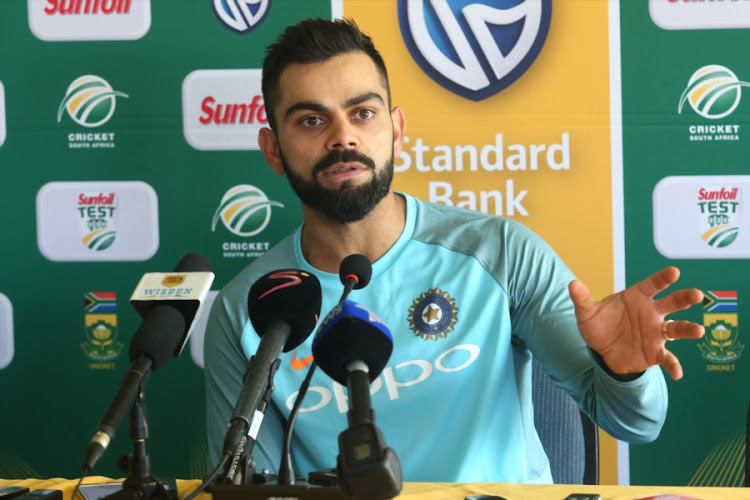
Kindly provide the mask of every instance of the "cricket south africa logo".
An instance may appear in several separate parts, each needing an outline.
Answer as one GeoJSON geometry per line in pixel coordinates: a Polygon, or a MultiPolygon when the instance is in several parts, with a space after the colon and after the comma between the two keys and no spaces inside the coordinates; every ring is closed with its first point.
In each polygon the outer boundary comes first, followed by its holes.
{"type": "Polygon", "coordinates": [[[678,109],[681,114],[686,101],[696,113],[705,118],[714,119],[722,118],[730,114],[737,108],[741,98],[741,88],[750,86],[748,82],[740,81],[730,69],[719,65],[709,65],[701,68],[692,75],[680,98],[678,109]]]}
{"type": "Polygon", "coordinates": [[[212,7],[218,19],[225,25],[234,31],[244,34],[251,31],[261,24],[268,13],[271,4],[271,0],[212,0],[212,7]]]}
{"type": "Polygon", "coordinates": [[[271,207],[284,207],[281,203],[269,200],[263,191],[252,185],[238,185],[227,191],[223,197],[214,215],[212,223],[212,231],[215,231],[217,223],[220,219],[226,229],[238,236],[253,236],[263,231],[267,226],[271,217],[271,207]]]}
{"type": "Polygon", "coordinates": [[[415,299],[409,308],[407,319],[409,323],[409,327],[415,335],[424,339],[436,340],[447,336],[453,329],[458,319],[458,309],[453,298],[448,293],[438,288],[432,288],[415,299]]]}
{"type": "Polygon", "coordinates": [[[60,123],[66,110],[70,118],[79,125],[90,128],[101,126],[111,118],[115,110],[117,97],[127,98],[129,96],[122,92],[113,90],[109,83],[102,78],[94,75],[86,75],[78,78],[71,83],[59,107],[56,120],[60,123]]]}
{"type": "Polygon", "coordinates": [[[550,27],[552,8],[552,0],[489,0],[479,1],[457,0],[398,0],[399,23],[403,38],[412,57],[426,74],[443,87],[461,96],[474,101],[479,101],[492,96],[511,85],[529,69],[542,49],[550,27]]]}
{"type": "MultiPolygon", "coordinates": [[[[245,238],[253,237],[263,232],[267,227],[271,219],[271,207],[285,207],[282,203],[270,200],[263,191],[253,185],[238,185],[229,189],[223,196],[213,217],[211,228],[212,232],[216,231],[217,226],[220,220],[225,228],[234,235],[245,238]]],[[[227,241],[222,243],[223,257],[228,258],[259,257],[270,248],[270,241],[250,241],[244,240],[231,242],[227,241]]]]}

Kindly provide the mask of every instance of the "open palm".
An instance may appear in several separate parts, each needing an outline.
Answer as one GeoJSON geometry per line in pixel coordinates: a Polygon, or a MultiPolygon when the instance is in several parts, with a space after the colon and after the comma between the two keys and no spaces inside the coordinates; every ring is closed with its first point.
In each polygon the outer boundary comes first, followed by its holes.
{"type": "Polygon", "coordinates": [[[586,285],[576,279],[569,284],[569,292],[574,304],[580,333],[588,346],[600,354],[607,366],[615,373],[622,374],[641,372],[654,365],[661,365],[674,380],[682,378],[682,368],[677,357],[666,348],[667,336],[672,339],[699,338],[704,334],[703,326],[687,321],[674,321],[666,324],[666,337],[662,330],[666,315],[689,307],[702,301],[703,293],[696,288],[678,290],[658,299],[654,299],[655,295],[665,290],[679,279],[679,270],[675,267],[669,267],[655,273],[642,281],[620,292],[609,296],[598,302],[593,299],[586,285]]]}

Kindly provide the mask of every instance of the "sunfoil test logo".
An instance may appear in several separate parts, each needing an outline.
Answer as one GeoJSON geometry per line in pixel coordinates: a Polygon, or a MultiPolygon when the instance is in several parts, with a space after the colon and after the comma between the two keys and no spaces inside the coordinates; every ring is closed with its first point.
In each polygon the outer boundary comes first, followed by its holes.
{"type": "MultiPolygon", "coordinates": [[[[211,226],[212,232],[216,231],[217,224],[220,220],[226,229],[236,236],[245,237],[255,236],[265,230],[271,220],[271,207],[285,207],[282,203],[270,200],[263,191],[253,185],[238,185],[231,188],[224,194],[214,215],[211,226]]],[[[270,243],[266,241],[254,242],[242,241],[240,242],[223,242],[222,247],[224,257],[258,257],[270,248],[270,243]]]]}
{"type": "MultiPolygon", "coordinates": [[[[735,111],[741,101],[742,87],[750,86],[748,82],[740,81],[733,71],[723,66],[713,64],[702,67],[693,73],[679,100],[678,114],[682,114],[685,104],[689,104],[693,111],[702,117],[711,120],[717,120],[727,117],[735,111]]],[[[727,123],[723,122],[715,124],[699,124],[689,126],[690,141],[716,141],[739,140],[740,125],[735,123],[727,123]]]]}
{"type": "Polygon", "coordinates": [[[37,239],[40,252],[48,259],[54,261],[138,261],[150,259],[159,248],[158,203],[156,193],[150,185],[139,181],[109,181],[63,182],[56,181],[47,183],[38,191],[36,200],[37,218],[37,239]]]}
{"type": "Polygon", "coordinates": [[[82,236],[82,242],[88,249],[99,252],[108,249],[115,241],[117,232],[116,227],[118,208],[116,201],[116,194],[112,192],[107,194],[101,193],[90,195],[83,193],[79,194],[77,209],[80,215],[79,223],[82,236]]]}
{"type": "Polygon", "coordinates": [[[674,259],[707,259],[750,258],[750,230],[745,213],[750,202],[750,176],[670,176],[659,181],[653,191],[654,245],[662,255],[674,259]]]}
{"type": "MultiPolygon", "coordinates": [[[[73,81],[68,88],[58,110],[56,122],[60,123],[65,112],[77,124],[87,128],[96,128],[108,122],[114,113],[116,106],[116,97],[129,98],[127,94],[114,90],[107,81],[97,75],[84,75],[73,81]]],[[[68,133],[69,148],[114,148],[114,132],[96,132],[82,133],[68,133]]]]}
{"type": "Polygon", "coordinates": [[[212,6],[215,14],[220,21],[235,32],[243,34],[250,32],[260,25],[268,13],[271,4],[271,0],[212,0],[212,6]]]}
{"type": "Polygon", "coordinates": [[[552,0],[489,0],[479,1],[457,0],[398,0],[399,22],[403,38],[411,55],[424,72],[446,89],[470,100],[479,101],[492,96],[511,85],[530,68],[544,45],[551,22],[552,0]]]}

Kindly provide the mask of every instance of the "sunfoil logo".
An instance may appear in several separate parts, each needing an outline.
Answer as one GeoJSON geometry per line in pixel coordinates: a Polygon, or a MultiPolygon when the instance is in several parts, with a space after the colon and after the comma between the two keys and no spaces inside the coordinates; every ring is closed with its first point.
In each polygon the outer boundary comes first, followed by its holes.
{"type": "MultiPolygon", "coordinates": [[[[380,375],[371,384],[371,394],[373,395],[385,387],[390,400],[395,400],[401,398],[401,391],[406,388],[415,386],[429,379],[436,370],[445,373],[453,373],[467,368],[477,360],[480,354],[479,346],[472,344],[463,344],[452,347],[439,355],[433,362],[425,360],[408,360],[393,366],[387,366],[380,375]],[[419,375],[407,380],[399,373],[403,369],[411,374],[415,373],[414,367],[419,368],[419,375]]],[[[306,398],[311,402],[308,406],[299,408],[301,412],[311,412],[316,411],[326,406],[334,400],[340,413],[348,411],[348,398],[342,385],[331,380],[331,387],[311,386],[308,390],[318,396],[308,394],[306,398]]],[[[286,407],[291,410],[298,395],[298,391],[289,396],[286,400],[286,407]]]]}
{"type": "Polygon", "coordinates": [[[114,113],[116,105],[116,97],[129,98],[127,94],[113,90],[109,83],[99,76],[91,75],[86,75],[78,78],[71,83],[58,109],[57,122],[61,122],[64,111],[78,124],[85,127],[97,127],[107,122],[114,113]]]}
{"type": "Polygon", "coordinates": [[[531,66],[543,47],[551,22],[552,0],[489,0],[479,1],[457,0],[398,0],[399,22],[403,38],[411,55],[424,72],[446,89],[470,100],[479,101],[492,96],[509,86],[524,74],[531,66]]]}
{"type": "Polygon", "coordinates": [[[221,221],[227,230],[236,235],[246,237],[253,236],[263,231],[271,220],[271,207],[283,207],[284,205],[278,202],[269,200],[263,191],[253,185],[237,185],[228,190],[224,195],[214,215],[212,223],[212,231],[216,230],[217,223],[221,221]]]}
{"type": "Polygon", "coordinates": [[[681,114],[686,101],[696,113],[705,118],[712,119],[718,119],[730,115],[737,107],[741,99],[741,87],[749,87],[750,83],[739,80],[731,70],[723,66],[717,65],[707,65],[694,72],[680,98],[677,112],[681,114]]]}
{"type": "Polygon", "coordinates": [[[219,20],[225,25],[234,31],[242,34],[250,32],[262,23],[269,11],[271,0],[212,0],[212,5],[214,12],[219,20]]]}

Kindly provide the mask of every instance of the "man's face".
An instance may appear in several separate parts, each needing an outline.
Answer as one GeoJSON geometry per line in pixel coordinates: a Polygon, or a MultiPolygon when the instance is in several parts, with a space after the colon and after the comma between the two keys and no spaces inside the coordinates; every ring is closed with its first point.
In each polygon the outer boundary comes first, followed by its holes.
{"type": "Polygon", "coordinates": [[[282,73],[279,84],[279,104],[274,108],[278,125],[276,135],[280,167],[272,165],[275,170],[282,169],[288,176],[291,187],[306,206],[339,223],[349,223],[364,219],[389,191],[393,176],[394,145],[400,147],[400,135],[394,140],[394,127],[387,101],[388,95],[375,65],[367,55],[360,51],[336,56],[324,62],[291,65],[282,73]]]}

